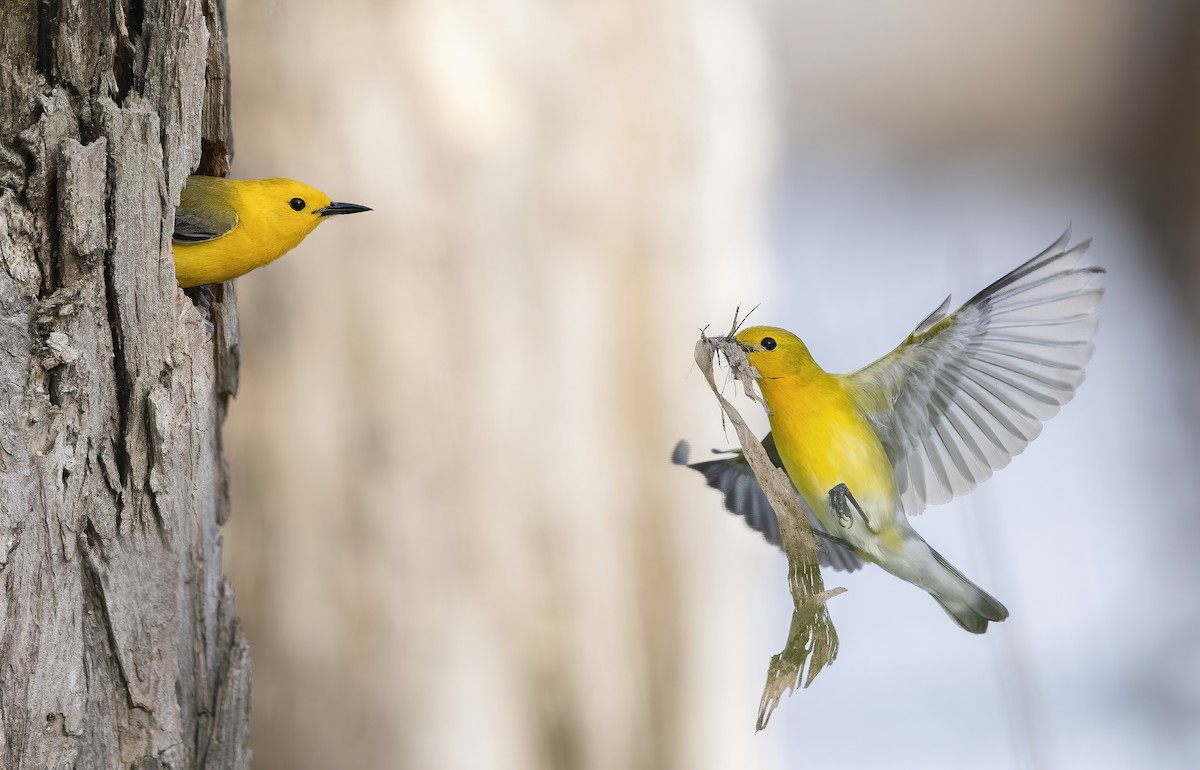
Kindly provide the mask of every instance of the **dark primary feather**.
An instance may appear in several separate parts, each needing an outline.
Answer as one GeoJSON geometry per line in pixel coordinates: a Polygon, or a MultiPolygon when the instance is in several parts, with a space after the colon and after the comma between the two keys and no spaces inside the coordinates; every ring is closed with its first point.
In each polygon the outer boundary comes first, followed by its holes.
{"type": "Polygon", "coordinates": [[[181,200],[175,214],[173,240],[180,243],[196,243],[216,239],[228,233],[237,225],[238,219],[235,209],[229,199],[231,188],[228,180],[210,177],[191,176],[181,194],[181,200]]]}
{"type": "Polygon", "coordinates": [[[173,240],[182,243],[196,243],[212,240],[228,233],[237,223],[237,215],[231,211],[224,214],[191,210],[177,209],[175,214],[173,240]]]}
{"type": "MultiPolygon", "coordinates": [[[[709,486],[723,493],[726,508],[731,512],[742,517],[750,527],[761,533],[768,542],[776,546],[781,546],[778,519],[742,452],[734,451],[719,459],[688,464],[689,447],[686,441],[680,441],[673,451],[672,460],[674,464],[687,466],[703,474],[709,486]]],[[[861,560],[845,548],[818,535],[817,539],[819,564],[843,571],[855,571],[862,566],[861,560]]],[[[762,443],[769,457],[777,467],[783,467],[772,437],[769,433],[762,443]]],[[[801,504],[813,530],[822,533],[826,531],[801,498],[801,504]]]]}

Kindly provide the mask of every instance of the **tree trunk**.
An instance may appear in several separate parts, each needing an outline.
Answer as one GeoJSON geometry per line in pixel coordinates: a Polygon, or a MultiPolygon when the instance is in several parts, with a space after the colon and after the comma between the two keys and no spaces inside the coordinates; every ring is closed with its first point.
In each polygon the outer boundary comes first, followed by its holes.
{"type": "Polygon", "coordinates": [[[202,310],[176,288],[171,252],[171,214],[187,175],[201,164],[207,173],[224,173],[229,145],[223,0],[6,0],[0,4],[0,606],[0,767],[248,767],[249,655],[222,569],[220,526],[229,514],[221,435],[227,401],[236,387],[237,323],[232,294],[202,310]]]}

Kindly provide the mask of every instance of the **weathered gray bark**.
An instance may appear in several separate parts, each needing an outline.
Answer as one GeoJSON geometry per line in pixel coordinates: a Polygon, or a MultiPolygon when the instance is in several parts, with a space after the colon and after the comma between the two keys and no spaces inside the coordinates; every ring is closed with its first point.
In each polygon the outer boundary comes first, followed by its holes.
{"type": "Polygon", "coordinates": [[[237,348],[236,313],[231,294],[204,314],[176,287],[171,260],[171,209],[187,176],[202,160],[208,172],[224,170],[228,143],[224,20],[220,0],[113,0],[6,0],[0,4],[0,767],[248,767],[249,654],[222,571],[220,525],[229,513],[220,435],[227,401],[236,385],[237,348]]]}

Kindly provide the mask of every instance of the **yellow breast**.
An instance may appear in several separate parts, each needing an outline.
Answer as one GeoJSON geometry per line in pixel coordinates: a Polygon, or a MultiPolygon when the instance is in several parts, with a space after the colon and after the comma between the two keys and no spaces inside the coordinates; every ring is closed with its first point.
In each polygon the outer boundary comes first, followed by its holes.
{"type": "Polygon", "coordinates": [[[897,496],[891,464],[871,425],[859,414],[846,390],[834,375],[808,378],[782,378],[762,381],[763,393],[772,412],[771,425],[779,452],[789,475],[807,502],[828,527],[837,523],[829,510],[828,491],[843,482],[866,511],[874,526],[879,527],[895,518],[897,511],[897,496]]]}

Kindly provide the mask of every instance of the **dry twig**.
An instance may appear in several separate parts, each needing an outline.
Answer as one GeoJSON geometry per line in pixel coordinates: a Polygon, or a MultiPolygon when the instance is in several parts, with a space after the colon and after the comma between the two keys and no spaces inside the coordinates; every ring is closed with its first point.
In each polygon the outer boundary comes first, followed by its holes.
{"type": "Polygon", "coordinates": [[[747,396],[766,407],[756,383],[760,376],[748,359],[745,350],[733,336],[737,326],[736,316],[734,326],[726,337],[709,337],[702,333],[694,352],[696,362],[721,406],[725,417],[733,424],[747,460],[779,520],[782,545],[789,561],[789,583],[794,603],[791,627],[786,645],[780,653],[772,657],[757,720],[757,730],[763,730],[784,693],[792,691],[803,680],[803,687],[808,687],[820,671],[835,659],[838,651],[838,638],[825,606],[828,599],[843,592],[844,588],[825,589],[817,560],[817,545],[794,488],[786,473],[771,462],[761,444],[736,409],[721,393],[714,380],[713,359],[717,354],[724,357],[735,380],[741,383],[747,396]]]}

